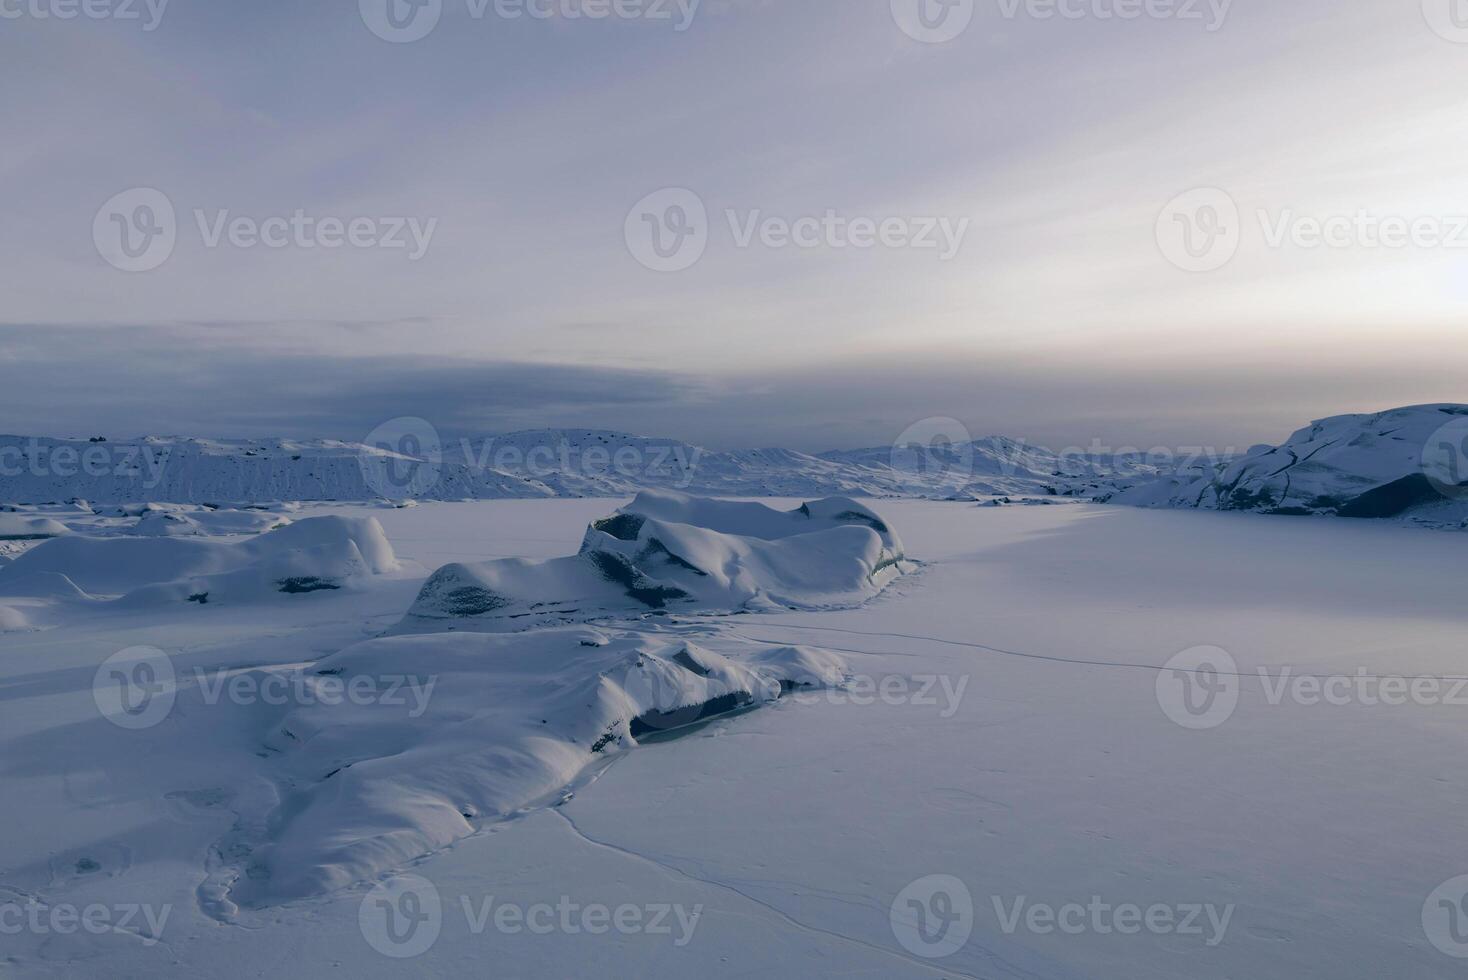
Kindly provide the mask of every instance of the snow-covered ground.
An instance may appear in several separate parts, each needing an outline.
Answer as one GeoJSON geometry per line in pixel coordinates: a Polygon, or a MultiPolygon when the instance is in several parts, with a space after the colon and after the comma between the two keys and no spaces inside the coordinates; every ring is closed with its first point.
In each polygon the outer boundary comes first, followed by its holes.
{"type": "MultiPolygon", "coordinates": [[[[1468,947],[1468,860],[1458,847],[1468,788],[1456,774],[1468,742],[1468,681],[1462,645],[1468,622],[1459,536],[1372,523],[1093,506],[997,507],[922,501],[869,502],[922,565],[855,609],[653,616],[636,624],[648,641],[728,653],[795,647],[840,659],[843,685],[795,689],[767,706],[618,750],[504,821],[470,813],[471,835],[365,882],[280,903],[228,901],[230,878],[338,775],[316,771],[277,742],[283,717],[318,719],[320,690],[281,682],[316,666],[383,657],[380,637],[400,622],[432,571],[446,564],[571,555],[615,502],[546,499],[386,507],[311,505],[290,514],[291,530],[318,516],[377,519],[392,549],[341,589],[249,591],[244,602],[87,602],[36,593],[0,600],[16,628],[0,634],[0,792],[8,817],[0,845],[0,976],[616,976],[1249,978],[1460,977],[1468,947]],[[118,703],[115,677],[160,687],[148,703],[118,703]]],[[[185,543],[215,573],[275,583],[270,548],[196,536],[149,538],[149,548],[185,543]]],[[[474,699],[460,686],[432,708],[476,717],[474,699]]],[[[423,691],[405,683],[396,695],[409,717],[423,691]]],[[[388,762],[411,772],[414,745],[402,743],[388,762]]],[[[412,635],[398,639],[406,662],[421,654],[412,635]]],[[[37,547],[77,547],[70,536],[37,547]]]]}

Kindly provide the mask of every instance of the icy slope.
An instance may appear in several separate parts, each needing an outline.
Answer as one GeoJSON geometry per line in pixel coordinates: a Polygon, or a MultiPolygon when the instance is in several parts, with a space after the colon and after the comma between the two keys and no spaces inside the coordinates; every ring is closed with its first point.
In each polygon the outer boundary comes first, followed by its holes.
{"type": "Polygon", "coordinates": [[[1440,526],[1462,526],[1468,513],[1468,405],[1435,404],[1396,409],[1372,415],[1348,415],[1324,419],[1296,432],[1282,445],[1257,447],[1240,459],[1196,480],[1166,479],[1119,492],[1109,502],[1136,506],[1192,508],[1288,515],[1332,515],[1363,518],[1393,518],[1440,526]]]}
{"type": "Polygon", "coordinates": [[[773,607],[804,608],[851,606],[872,597],[901,572],[904,555],[900,540],[874,512],[847,498],[829,498],[784,513],[757,503],[737,503],[648,490],[611,517],[592,524],[577,555],[541,562],[516,559],[444,566],[429,578],[399,629],[404,632],[464,629],[503,631],[587,620],[607,615],[640,615],[652,611],[733,611],[773,607]]]}

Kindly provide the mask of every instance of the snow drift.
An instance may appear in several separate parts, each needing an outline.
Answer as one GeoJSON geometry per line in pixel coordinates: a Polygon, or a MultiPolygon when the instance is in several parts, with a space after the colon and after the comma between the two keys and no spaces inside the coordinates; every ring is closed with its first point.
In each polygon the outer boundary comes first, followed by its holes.
{"type": "Polygon", "coordinates": [[[377,521],[332,516],[304,520],[243,541],[229,542],[190,537],[95,537],[73,534],[43,542],[0,569],[0,595],[23,596],[119,597],[128,602],[192,602],[203,604],[339,589],[365,576],[389,573],[398,567],[394,553],[377,521]]]}
{"type": "Polygon", "coordinates": [[[1194,508],[1297,516],[1324,515],[1364,518],[1395,518],[1442,526],[1461,526],[1468,517],[1468,441],[1468,405],[1435,404],[1396,409],[1372,415],[1347,415],[1324,419],[1296,432],[1280,446],[1261,446],[1204,478],[1162,480],[1120,492],[1108,501],[1132,506],[1194,508]]]}
{"type": "Polygon", "coordinates": [[[509,631],[652,611],[723,612],[784,607],[805,609],[850,606],[873,597],[904,570],[904,551],[895,533],[871,510],[848,498],[829,498],[784,513],[758,503],[738,503],[648,491],[607,519],[595,522],[587,531],[578,555],[541,562],[514,559],[443,566],[430,577],[398,629],[399,633],[463,629],[509,631]]]}
{"type": "Polygon", "coordinates": [[[27,517],[17,513],[0,513],[0,541],[27,541],[42,540],[60,536],[68,533],[67,527],[59,522],[48,518],[27,517]]]}
{"type": "Polygon", "coordinates": [[[226,850],[250,852],[244,867],[230,869],[207,884],[202,893],[220,914],[307,897],[348,886],[470,835],[480,822],[497,820],[563,793],[588,767],[636,745],[639,738],[773,701],[790,689],[838,685],[844,679],[844,663],[832,654],[801,648],[733,645],[722,654],[680,639],[575,627],[513,635],[445,634],[380,638],[355,645],[308,668],[306,679],[318,693],[284,715],[266,741],[279,754],[284,792],[268,841],[231,840],[226,850]],[[353,690],[372,693],[369,698],[340,696],[353,690]]]}

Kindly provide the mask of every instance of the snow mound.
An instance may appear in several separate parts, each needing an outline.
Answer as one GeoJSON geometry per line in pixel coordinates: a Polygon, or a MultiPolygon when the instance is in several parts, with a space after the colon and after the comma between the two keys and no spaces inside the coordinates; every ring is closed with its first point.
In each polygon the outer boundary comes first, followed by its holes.
{"type": "Polygon", "coordinates": [[[1438,526],[1461,526],[1468,517],[1468,405],[1436,404],[1395,409],[1371,415],[1347,415],[1324,419],[1298,431],[1280,446],[1263,446],[1199,479],[1163,479],[1115,494],[1108,502],[1146,507],[1194,508],[1298,516],[1325,515],[1365,518],[1397,518],[1438,526]]]}
{"type": "Polygon", "coordinates": [[[0,633],[26,631],[32,629],[32,625],[22,610],[7,606],[0,606],[0,633]]]}
{"type": "Polygon", "coordinates": [[[590,525],[578,555],[538,562],[516,559],[443,566],[430,577],[396,632],[432,632],[450,629],[513,631],[619,615],[640,615],[652,611],[699,612],[786,608],[811,609],[853,606],[874,596],[904,570],[905,557],[899,537],[874,512],[849,498],[828,498],[785,513],[760,504],[698,498],[670,492],[646,491],[612,516],[590,525]]]}
{"type": "Polygon", "coordinates": [[[0,569],[0,595],[29,595],[40,589],[52,596],[74,589],[100,597],[119,597],[140,603],[192,601],[201,604],[339,589],[362,577],[389,573],[398,567],[395,556],[378,521],[330,516],[304,520],[243,541],[226,542],[188,537],[92,537],[74,534],[42,543],[0,569]]]}
{"type": "Polygon", "coordinates": [[[773,701],[789,690],[842,684],[845,666],[834,654],[800,648],[763,648],[743,643],[723,654],[674,638],[573,627],[512,635],[467,633],[388,637],[363,642],[316,663],[301,679],[311,691],[272,727],[267,745],[278,753],[285,788],[267,842],[231,842],[251,856],[204,890],[223,914],[323,894],[374,876],[474,833],[478,822],[504,818],[539,802],[552,801],[594,764],[636,746],[639,739],[773,701]]]}
{"type": "Polygon", "coordinates": [[[68,534],[68,528],[56,520],[45,518],[34,518],[15,513],[0,513],[0,541],[19,541],[42,540],[68,534]]]}

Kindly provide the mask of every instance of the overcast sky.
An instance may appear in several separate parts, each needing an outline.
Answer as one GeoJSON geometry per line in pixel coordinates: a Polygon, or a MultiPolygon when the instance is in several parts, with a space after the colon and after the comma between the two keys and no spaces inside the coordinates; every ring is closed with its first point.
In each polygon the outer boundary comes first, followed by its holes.
{"type": "Polygon", "coordinates": [[[1417,402],[1468,401],[1468,170],[1462,94],[1468,78],[1468,17],[1453,21],[1449,0],[1059,0],[1068,17],[1039,0],[742,0],[615,0],[626,17],[565,17],[607,0],[260,0],[0,0],[0,432],[361,437],[392,416],[421,415],[452,434],[564,424],[625,429],[729,447],[779,445],[810,449],[884,444],[927,415],[1052,444],[1240,444],[1279,439],[1311,418],[1417,402]],[[1327,246],[1316,243],[1309,219],[1326,222],[1327,246]]]}

